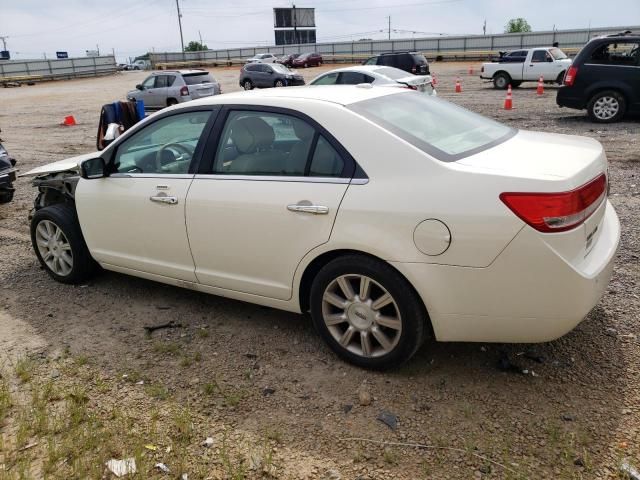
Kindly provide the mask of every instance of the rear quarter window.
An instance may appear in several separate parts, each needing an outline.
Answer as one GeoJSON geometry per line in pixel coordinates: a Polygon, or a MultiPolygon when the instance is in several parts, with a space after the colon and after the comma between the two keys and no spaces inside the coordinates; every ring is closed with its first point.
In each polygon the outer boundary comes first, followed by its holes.
{"type": "Polygon", "coordinates": [[[516,134],[516,130],[436,97],[427,96],[417,92],[404,92],[396,94],[382,96],[352,104],[349,108],[355,112],[370,120],[419,149],[441,161],[455,161],[499,144],[516,134]]]}
{"type": "Polygon", "coordinates": [[[639,53],[639,44],[636,42],[612,42],[597,46],[591,53],[586,63],[607,65],[630,66],[634,66],[638,65],[639,53]]]}

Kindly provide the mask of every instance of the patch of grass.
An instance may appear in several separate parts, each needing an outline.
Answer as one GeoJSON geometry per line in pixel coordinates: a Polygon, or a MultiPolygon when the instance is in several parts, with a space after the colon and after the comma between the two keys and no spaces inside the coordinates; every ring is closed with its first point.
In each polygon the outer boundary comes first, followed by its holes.
{"type": "Polygon", "coordinates": [[[8,414],[13,405],[11,394],[8,386],[4,379],[0,377],[0,426],[8,414]]]}
{"type": "Polygon", "coordinates": [[[390,465],[397,465],[398,463],[398,456],[396,452],[392,449],[390,448],[385,448],[384,452],[383,453],[383,458],[384,462],[390,465]]]}
{"type": "Polygon", "coordinates": [[[180,351],[181,348],[179,343],[173,342],[156,342],[153,346],[153,350],[155,353],[171,355],[177,355],[180,351]]]}
{"type": "Polygon", "coordinates": [[[88,356],[84,355],[78,355],[74,360],[75,364],[80,367],[86,365],[89,361],[89,360],[88,356]]]}
{"type": "Polygon", "coordinates": [[[169,393],[166,387],[160,384],[148,384],[145,388],[146,393],[150,396],[156,399],[161,400],[165,400],[169,397],[169,393]]]}
{"type": "Polygon", "coordinates": [[[193,358],[195,362],[201,362],[202,360],[202,356],[201,352],[196,352],[193,358]]]}
{"type": "Polygon", "coordinates": [[[206,383],[203,387],[203,392],[204,394],[209,396],[214,394],[220,391],[220,389],[216,381],[212,382],[210,382],[206,383]]]}
{"type": "Polygon", "coordinates": [[[30,382],[33,377],[33,371],[35,367],[35,363],[30,358],[26,357],[19,360],[16,364],[15,369],[15,373],[18,378],[22,383],[26,383],[30,382]]]}
{"type": "Polygon", "coordinates": [[[228,407],[236,407],[245,396],[244,391],[237,390],[232,392],[228,391],[223,392],[224,405],[228,407]]]}
{"type": "Polygon", "coordinates": [[[173,423],[172,436],[176,441],[186,445],[189,443],[193,436],[193,421],[191,413],[188,409],[182,409],[174,414],[173,423]]]}
{"type": "Polygon", "coordinates": [[[180,366],[184,368],[187,368],[193,365],[193,359],[189,356],[184,356],[180,361],[180,366]]]}
{"type": "Polygon", "coordinates": [[[206,338],[209,337],[209,333],[208,329],[200,328],[197,332],[198,337],[202,338],[206,338]]]}
{"type": "Polygon", "coordinates": [[[274,441],[279,444],[283,444],[283,436],[282,431],[276,428],[267,428],[265,432],[265,437],[267,440],[274,441]]]}
{"type": "Polygon", "coordinates": [[[142,376],[140,372],[137,370],[132,370],[122,374],[122,377],[124,381],[131,383],[136,383],[142,380],[142,376]]]}
{"type": "Polygon", "coordinates": [[[227,436],[225,431],[220,449],[220,459],[227,478],[230,480],[245,480],[247,476],[247,466],[244,459],[240,458],[236,458],[232,456],[228,446],[227,436]]]}

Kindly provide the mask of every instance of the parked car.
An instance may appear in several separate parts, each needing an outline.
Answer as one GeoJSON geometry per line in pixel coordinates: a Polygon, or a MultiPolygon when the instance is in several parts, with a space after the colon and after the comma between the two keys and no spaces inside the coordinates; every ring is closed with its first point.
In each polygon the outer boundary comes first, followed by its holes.
{"type": "Polygon", "coordinates": [[[294,312],[308,312],[321,336],[338,355],[358,365],[373,368],[389,367],[409,359],[431,333],[439,341],[540,342],[557,338],[575,327],[600,300],[608,285],[620,234],[619,220],[607,197],[607,158],[600,142],[590,138],[516,130],[430,95],[399,88],[329,86],[322,88],[271,89],[211,97],[165,110],[138,123],[100,153],[90,153],[30,170],[39,189],[30,226],[34,251],[43,268],[55,281],[83,284],[97,267],[294,312]]]}
{"type": "Polygon", "coordinates": [[[221,94],[221,87],[209,72],[202,70],[179,70],[171,71],[167,70],[153,73],[140,84],[136,85],[136,89],[127,93],[127,99],[131,101],[140,100],[144,101],[145,109],[154,110],[204,97],[221,94]]]}
{"type": "Polygon", "coordinates": [[[394,67],[413,74],[422,75],[426,75],[430,74],[429,65],[425,56],[418,52],[392,52],[388,53],[384,53],[371,57],[364,62],[363,65],[380,65],[394,67]]]}
{"type": "Polygon", "coordinates": [[[124,66],[123,70],[146,70],[151,68],[151,63],[147,60],[137,60],[133,62],[124,66]]]}
{"type": "Polygon", "coordinates": [[[560,84],[571,64],[571,59],[557,47],[542,47],[538,48],[525,49],[506,53],[497,61],[482,63],[480,78],[493,81],[495,89],[505,89],[510,85],[515,88],[519,86],[526,81],[538,81],[541,76],[548,83],[554,82],[560,84]]]}
{"type": "Polygon", "coordinates": [[[305,53],[298,56],[292,60],[292,67],[301,67],[305,68],[309,67],[322,65],[323,61],[322,56],[318,53],[305,53]]]}
{"type": "Polygon", "coordinates": [[[407,75],[407,72],[393,67],[389,67],[373,65],[362,65],[335,69],[320,75],[310,82],[310,85],[346,85],[369,84],[376,86],[390,86],[418,90],[432,94],[436,93],[432,83],[432,78],[428,75],[421,76],[415,75],[407,75]]]}
{"type": "Polygon", "coordinates": [[[16,160],[9,156],[9,154],[2,144],[2,139],[0,139],[0,204],[12,202],[14,192],[13,183],[16,179],[17,169],[15,168],[16,160]]]}
{"type": "Polygon", "coordinates": [[[258,54],[253,57],[249,58],[246,62],[247,63],[275,63],[277,62],[277,58],[274,54],[270,53],[265,53],[263,54],[258,54]]]}
{"type": "Polygon", "coordinates": [[[298,53],[294,53],[292,54],[285,55],[279,58],[278,57],[277,63],[283,64],[284,65],[288,67],[292,67],[292,63],[294,59],[301,55],[298,53]]]}
{"type": "Polygon", "coordinates": [[[592,39],[576,56],[564,79],[564,84],[559,89],[556,100],[559,106],[586,110],[593,121],[605,123],[618,121],[627,113],[636,114],[640,113],[640,34],[620,34],[592,39]]]}
{"type": "Polygon", "coordinates": [[[300,75],[295,73],[285,66],[280,64],[265,64],[256,63],[252,64],[247,64],[243,66],[240,72],[239,85],[246,90],[250,90],[254,88],[282,87],[289,86],[297,86],[305,84],[304,78],[300,75]]]}

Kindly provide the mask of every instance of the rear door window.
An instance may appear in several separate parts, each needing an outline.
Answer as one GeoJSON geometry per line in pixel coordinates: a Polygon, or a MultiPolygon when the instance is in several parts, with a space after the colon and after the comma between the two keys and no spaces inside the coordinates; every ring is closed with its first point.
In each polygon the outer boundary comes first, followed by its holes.
{"type": "Polygon", "coordinates": [[[391,67],[396,66],[396,56],[394,55],[383,55],[379,57],[378,58],[378,65],[393,66],[391,67]]]}
{"type": "Polygon", "coordinates": [[[344,85],[355,85],[365,83],[371,83],[373,80],[373,78],[363,73],[357,72],[341,72],[336,83],[344,85]]]}
{"type": "Polygon", "coordinates": [[[590,58],[587,63],[591,63],[608,65],[629,66],[634,66],[638,65],[639,52],[638,43],[634,42],[616,43],[612,42],[597,47],[592,53],[590,58]]]}
{"type": "Polygon", "coordinates": [[[167,76],[165,75],[160,75],[156,77],[155,89],[156,88],[163,88],[167,87],[167,76]]]}

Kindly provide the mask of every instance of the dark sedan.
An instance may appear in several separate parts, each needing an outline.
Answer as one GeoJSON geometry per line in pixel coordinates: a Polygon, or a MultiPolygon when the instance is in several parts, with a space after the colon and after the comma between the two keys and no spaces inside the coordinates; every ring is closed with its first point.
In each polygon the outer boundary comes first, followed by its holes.
{"type": "Polygon", "coordinates": [[[292,67],[302,67],[306,68],[312,66],[317,66],[322,65],[323,61],[322,56],[318,53],[306,53],[299,56],[292,61],[292,67]]]}
{"type": "Polygon", "coordinates": [[[250,90],[254,88],[282,87],[289,86],[297,86],[305,84],[304,78],[300,75],[295,73],[285,66],[280,64],[270,64],[254,63],[244,65],[241,70],[239,81],[240,86],[246,90],[250,90]]]}
{"type": "Polygon", "coordinates": [[[300,56],[300,54],[298,53],[293,53],[295,54],[290,54],[282,56],[283,57],[278,58],[277,63],[279,63],[288,67],[292,67],[293,66],[293,62],[296,58],[300,56]]]}

